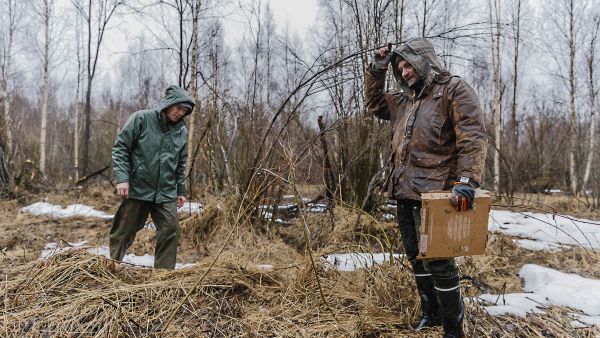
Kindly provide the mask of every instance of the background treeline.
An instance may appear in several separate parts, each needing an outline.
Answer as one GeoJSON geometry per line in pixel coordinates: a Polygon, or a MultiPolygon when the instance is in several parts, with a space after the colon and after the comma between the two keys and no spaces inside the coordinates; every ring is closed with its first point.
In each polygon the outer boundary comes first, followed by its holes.
{"type": "Polygon", "coordinates": [[[2,180],[4,189],[30,181],[36,172],[50,185],[67,185],[110,164],[111,143],[131,112],[154,107],[168,84],[176,83],[192,92],[198,106],[188,123],[190,134],[190,184],[210,191],[276,195],[297,182],[324,185],[323,196],[361,205],[370,184],[383,181],[389,148],[389,125],[368,115],[364,108],[363,75],[373,48],[419,36],[431,37],[445,67],[468,81],[479,94],[485,111],[490,144],[483,187],[508,195],[521,192],[547,192],[555,188],[568,192],[596,207],[600,198],[600,181],[596,115],[599,104],[599,71],[600,0],[320,0],[318,21],[304,40],[274,21],[269,1],[157,0],[0,0],[0,147],[3,151],[2,180]],[[117,29],[132,23],[141,28],[127,35],[127,51],[114,56],[106,32],[117,29]],[[242,19],[246,32],[233,42],[225,40],[225,29],[232,14],[242,19]]]}

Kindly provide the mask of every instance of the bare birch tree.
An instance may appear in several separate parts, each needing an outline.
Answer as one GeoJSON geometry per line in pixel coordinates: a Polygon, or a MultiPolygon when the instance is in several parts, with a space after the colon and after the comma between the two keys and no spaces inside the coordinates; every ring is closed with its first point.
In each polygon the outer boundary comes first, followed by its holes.
{"type": "Polygon", "coordinates": [[[15,0],[6,0],[1,3],[0,14],[1,21],[0,42],[0,72],[2,88],[2,100],[4,108],[3,114],[5,123],[6,147],[6,158],[9,165],[13,155],[14,150],[13,127],[14,129],[13,120],[11,114],[11,99],[10,92],[12,65],[14,50],[14,46],[16,33],[19,26],[20,20],[22,13],[19,7],[19,1],[15,0]]]}
{"type": "Polygon", "coordinates": [[[41,0],[41,9],[35,8],[37,16],[41,19],[44,28],[42,48],[42,85],[41,92],[42,94],[40,106],[41,117],[40,136],[39,168],[42,174],[46,175],[46,153],[47,131],[48,101],[49,88],[50,60],[51,54],[50,47],[53,40],[51,26],[54,14],[55,0],[41,0]]]}
{"type": "Polygon", "coordinates": [[[576,150],[577,146],[577,128],[576,124],[577,120],[577,114],[575,106],[576,85],[575,72],[575,60],[576,48],[578,47],[576,39],[576,21],[575,23],[576,11],[575,4],[576,0],[569,0],[567,5],[568,31],[568,38],[567,42],[568,48],[568,91],[569,95],[568,102],[568,107],[570,120],[569,159],[569,167],[570,189],[573,194],[576,194],[578,189],[577,180],[576,150]]]}
{"type": "Polygon", "coordinates": [[[502,125],[501,112],[502,87],[501,70],[501,63],[500,46],[502,30],[500,0],[489,0],[489,11],[490,29],[492,48],[493,83],[494,100],[493,101],[493,131],[495,148],[493,154],[494,154],[493,171],[493,188],[496,192],[500,191],[500,163],[501,141],[501,129],[502,125]]]}
{"type": "Polygon", "coordinates": [[[74,183],[79,180],[80,170],[80,150],[81,102],[81,86],[83,78],[83,61],[84,57],[83,52],[83,44],[84,46],[83,37],[82,20],[80,15],[77,15],[75,19],[75,33],[76,47],[77,63],[76,86],[75,101],[73,106],[74,112],[73,152],[74,183]]]}
{"type": "Polygon", "coordinates": [[[596,111],[598,95],[598,89],[596,85],[595,71],[597,66],[598,60],[596,55],[598,47],[597,43],[600,32],[600,14],[594,14],[592,21],[590,35],[585,55],[587,72],[587,84],[589,95],[590,124],[589,127],[589,147],[582,184],[582,191],[587,195],[587,189],[588,183],[592,169],[592,164],[594,159],[596,123],[596,111]]]}
{"type": "Polygon", "coordinates": [[[190,173],[192,169],[191,165],[193,160],[194,152],[194,139],[196,119],[196,115],[201,111],[200,106],[200,102],[198,90],[198,74],[199,70],[198,59],[198,27],[201,4],[201,0],[196,0],[191,3],[192,11],[192,45],[191,68],[191,93],[194,100],[194,110],[189,118],[188,129],[188,155],[186,167],[186,176],[190,178],[190,185],[192,181],[190,173]]]}
{"type": "Polygon", "coordinates": [[[518,104],[517,100],[518,96],[519,74],[519,61],[520,63],[519,55],[521,43],[521,16],[522,0],[513,0],[512,21],[511,27],[512,29],[512,39],[514,47],[513,51],[512,88],[512,95],[511,114],[508,146],[512,151],[509,157],[507,180],[507,192],[510,199],[514,194],[514,180],[517,163],[517,150],[519,143],[519,129],[517,113],[518,108],[518,104]]]}
{"type": "Polygon", "coordinates": [[[118,7],[122,4],[121,0],[96,0],[98,1],[87,0],[87,5],[85,0],[71,0],[73,4],[87,25],[86,54],[86,85],[84,115],[84,128],[82,153],[83,159],[81,167],[81,172],[87,174],[90,164],[91,155],[89,149],[91,138],[91,118],[92,104],[91,100],[93,81],[96,74],[98,61],[103,40],[106,29],[109,22],[118,7]],[[94,47],[94,51],[92,54],[92,47],[94,47]]]}

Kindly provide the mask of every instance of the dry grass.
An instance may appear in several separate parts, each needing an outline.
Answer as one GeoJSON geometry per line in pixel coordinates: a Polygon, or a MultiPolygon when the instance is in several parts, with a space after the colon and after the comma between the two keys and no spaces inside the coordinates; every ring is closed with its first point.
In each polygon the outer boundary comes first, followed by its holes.
{"type": "MultiPolygon", "coordinates": [[[[591,202],[584,197],[580,198],[576,198],[570,195],[562,193],[544,194],[533,194],[519,193],[514,196],[513,205],[532,209],[532,211],[539,212],[556,213],[592,219],[600,219],[600,210],[591,208],[591,202]]],[[[504,205],[508,206],[508,201],[504,198],[497,198],[494,202],[497,206],[504,205]]]]}
{"type": "MultiPolygon", "coordinates": [[[[419,313],[412,273],[403,260],[351,272],[341,272],[329,269],[319,260],[316,265],[318,281],[306,254],[305,241],[299,225],[265,231],[248,223],[240,223],[233,200],[212,198],[206,201],[206,212],[182,219],[179,262],[198,261],[192,269],[165,271],[114,264],[105,258],[92,256],[81,250],[73,250],[44,261],[36,260],[44,244],[57,238],[74,241],[86,236],[94,244],[105,245],[109,226],[102,221],[68,219],[59,221],[14,214],[17,202],[0,203],[0,251],[0,271],[4,280],[0,284],[0,337],[39,336],[153,336],[162,334],[166,337],[434,337],[441,335],[439,328],[416,333],[408,329],[419,313]],[[273,269],[258,269],[257,264],[271,264],[273,269]],[[172,314],[174,319],[168,326],[166,321],[172,314]],[[27,255],[19,254],[29,246],[27,255]]],[[[466,295],[523,291],[517,273],[523,262],[533,261],[543,265],[577,269],[589,276],[598,276],[598,260],[587,256],[582,264],[582,253],[575,250],[559,255],[543,255],[515,247],[510,238],[492,234],[486,255],[464,258],[461,263],[461,273],[469,277],[461,282],[466,295]]],[[[337,207],[335,211],[333,228],[328,214],[307,215],[315,257],[335,251],[399,251],[398,232],[393,224],[365,217],[357,224],[358,211],[337,207]]],[[[467,303],[465,327],[469,336],[490,337],[593,337],[600,334],[598,328],[578,329],[571,327],[568,313],[574,311],[564,308],[548,308],[545,314],[519,318],[511,316],[490,317],[478,304],[467,303]]],[[[154,233],[142,231],[132,250],[141,253],[152,252],[154,233]]],[[[112,197],[99,196],[95,203],[109,205],[112,197]]]]}

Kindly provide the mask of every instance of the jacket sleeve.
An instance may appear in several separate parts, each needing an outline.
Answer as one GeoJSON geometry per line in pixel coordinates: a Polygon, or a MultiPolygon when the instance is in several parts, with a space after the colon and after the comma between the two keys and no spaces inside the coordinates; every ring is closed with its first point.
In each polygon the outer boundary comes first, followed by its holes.
{"type": "Polygon", "coordinates": [[[138,114],[133,114],[127,121],[125,125],[117,137],[113,146],[112,152],[113,172],[116,179],[117,183],[129,182],[130,166],[130,159],[134,145],[139,135],[139,131],[141,130],[141,121],[138,114]]]}
{"type": "Polygon", "coordinates": [[[452,120],[456,137],[456,147],[458,155],[457,164],[457,177],[467,177],[479,183],[481,183],[488,143],[483,114],[478,96],[472,87],[467,84],[464,80],[457,78],[456,84],[452,84],[449,92],[451,107],[451,112],[450,117],[452,120]]]}
{"type": "Polygon", "coordinates": [[[383,71],[379,71],[368,68],[365,71],[365,98],[367,111],[372,114],[381,119],[387,120],[391,120],[390,111],[387,103],[385,89],[385,81],[386,73],[383,71]]]}
{"type": "Polygon", "coordinates": [[[188,156],[188,145],[187,138],[188,136],[187,129],[184,129],[183,135],[185,139],[184,145],[183,146],[179,153],[177,166],[176,171],[177,196],[184,196],[186,192],[185,186],[186,164],[188,156]]]}

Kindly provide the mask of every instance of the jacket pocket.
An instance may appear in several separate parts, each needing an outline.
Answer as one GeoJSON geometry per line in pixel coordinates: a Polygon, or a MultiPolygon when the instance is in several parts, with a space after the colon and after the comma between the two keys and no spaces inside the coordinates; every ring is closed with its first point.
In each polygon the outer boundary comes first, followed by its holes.
{"type": "Polygon", "coordinates": [[[411,153],[411,161],[412,171],[409,183],[412,189],[417,192],[422,193],[437,190],[442,190],[447,179],[450,171],[448,163],[451,157],[450,155],[442,155],[429,153],[421,150],[414,149],[411,153]]]}
{"type": "Polygon", "coordinates": [[[142,164],[142,162],[134,159],[133,164],[133,170],[131,171],[130,180],[130,181],[134,179],[136,175],[138,171],[138,170],[142,164]]]}

